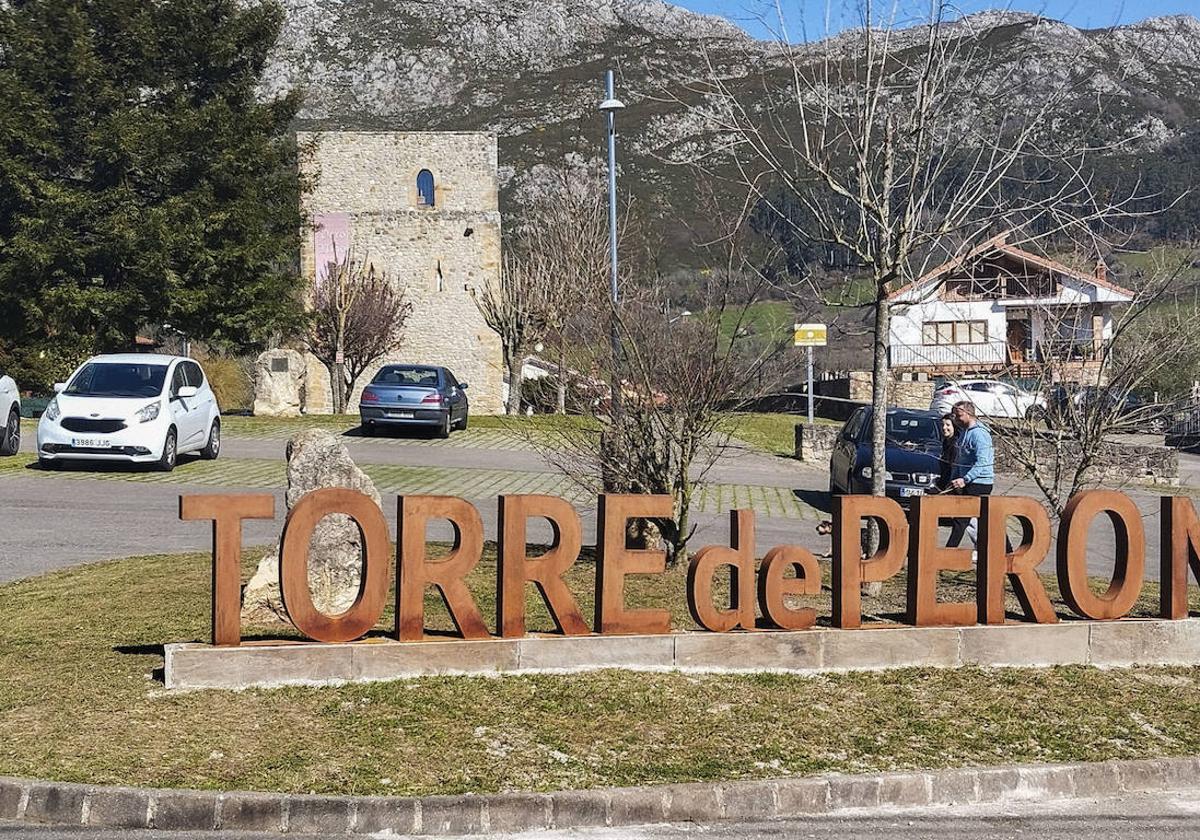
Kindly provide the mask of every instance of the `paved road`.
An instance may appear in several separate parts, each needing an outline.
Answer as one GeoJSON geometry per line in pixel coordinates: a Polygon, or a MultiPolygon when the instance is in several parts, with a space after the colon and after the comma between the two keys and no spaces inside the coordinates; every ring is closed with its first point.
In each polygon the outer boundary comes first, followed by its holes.
{"type": "MultiPolygon", "coordinates": [[[[180,523],[177,518],[177,496],[182,493],[229,492],[265,492],[262,487],[185,485],[188,465],[184,464],[167,485],[138,481],[89,479],[76,473],[69,477],[30,472],[0,476],[0,582],[80,563],[133,555],[207,549],[210,543],[209,529],[202,523],[180,523]]],[[[798,542],[820,554],[828,551],[828,540],[816,534],[814,524],[828,509],[825,472],[790,460],[744,450],[730,450],[705,478],[738,486],[754,485],[789,490],[808,519],[759,514],[758,541],[760,552],[773,545],[798,542]]],[[[398,439],[380,440],[345,438],[359,464],[385,464],[472,470],[517,471],[534,475],[552,470],[535,452],[511,448],[472,448],[398,439]]],[[[285,440],[227,438],[223,458],[245,463],[283,461],[285,440]]],[[[1109,574],[1113,565],[1111,528],[1103,520],[1094,525],[1088,564],[1094,574],[1109,574]]],[[[1158,528],[1157,497],[1147,493],[1133,494],[1146,517],[1148,577],[1157,578],[1158,528]]],[[[727,540],[727,514],[710,508],[696,516],[696,546],[727,540]]],[[[281,493],[276,489],[278,520],[246,522],[244,542],[248,545],[267,545],[278,539],[284,507],[281,493]]],[[[480,508],[488,538],[495,537],[495,494],[475,495],[468,490],[461,492],[480,508]]],[[[1000,491],[1036,495],[1033,487],[1001,481],[1000,491]]],[[[594,534],[594,511],[587,504],[579,509],[585,521],[585,535],[594,534]]],[[[1200,460],[1185,455],[1188,476],[1200,476],[1200,460]]],[[[449,538],[449,529],[432,530],[432,538],[449,538]]],[[[531,539],[548,539],[550,533],[533,529],[531,539]]],[[[394,526],[394,505],[387,504],[384,509],[394,526]]]]}
{"type": "MultiPolygon", "coordinates": [[[[865,811],[858,815],[827,818],[632,827],[490,836],[494,840],[689,840],[781,840],[785,838],[814,838],[818,840],[1007,840],[1112,840],[1116,838],[1170,838],[1174,840],[1200,840],[1200,790],[1126,796],[1098,800],[1069,800],[1049,803],[1019,802],[971,807],[865,811]]],[[[43,828],[19,826],[0,822],[0,838],[31,838],[39,840],[166,840],[163,832],[43,828]]],[[[172,833],[171,840],[215,840],[215,833],[172,833]]],[[[316,837],[315,835],[237,834],[244,840],[273,840],[277,837],[316,837]]]]}
{"type": "MultiPolygon", "coordinates": [[[[178,521],[178,495],[192,493],[266,492],[260,488],[235,488],[180,484],[161,485],[124,481],[93,480],[32,475],[0,478],[0,582],[88,562],[137,555],[207,550],[211,547],[211,528],[206,523],[178,521]]],[[[828,551],[828,539],[817,534],[812,520],[760,517],[757,526],[760,550],[784,543],[802,544],[819,553],[828,551]]],[[[249,547],[273,544],[281,532],[285,508],[282,490],[276,490],[276,520],[246,520],[242,542],[249,547]]],[[[698,544],[728,541],[728,515],[702,514],[696,517],[698,544]]],[[[487,539],[496,539],[496,498],[470,499],[480,510],[487,539]]],[[[586,543],[594,543],[595,511],[590,508],[580,508],[586,543]]],[[[536,520],[529,530],[530,542],[550,541],[550,527],[536,520]]],[[[430,529],[430,539],[449,540],[453,536],[448,526],[433,524],[430,529]]],[[[395,533],[395,501],[386,500],[383,511],[395,533]]]]}

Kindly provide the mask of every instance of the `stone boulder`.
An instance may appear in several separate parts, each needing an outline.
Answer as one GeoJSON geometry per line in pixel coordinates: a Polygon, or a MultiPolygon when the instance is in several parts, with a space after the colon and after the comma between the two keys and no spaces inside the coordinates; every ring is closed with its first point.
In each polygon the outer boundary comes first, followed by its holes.
{"type": "MultiPolygon", "coordinates": [[[[362,569],[361,536],[353,520],[342,513],[325,517],[317,526],[311,540],[308,564],[309,582],[314,605],[325,614],[336,615],[349,608],[358,594],[362,569]]],[[[357,467],[340,441],[330,433],[320,430],[306,430],[294,436],[287,444],[287,478],[286,505],[289,512],[306,493],[320,488],[341,487],[357,490],[369,496],[380,506],[381,498],[371,479],[357,467]]],[[[263,558],[242,595],[242,622],[253,624],[269,624],[288,620],[280,592],[278,549],[263,558]]]]}
{"type": "Polygon", "coordinates": [[[258,416],[300,416],[304,401],[304,385],[306,373],[306,361],[298,351],[287,349],[274,349],[263,352],[256,360],[255,373],[255,391],[253,413],[258,416]]]}

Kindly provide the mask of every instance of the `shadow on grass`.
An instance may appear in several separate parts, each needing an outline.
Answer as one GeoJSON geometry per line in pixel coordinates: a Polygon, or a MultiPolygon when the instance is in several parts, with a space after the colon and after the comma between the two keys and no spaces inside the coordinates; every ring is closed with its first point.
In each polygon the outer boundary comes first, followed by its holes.
{"type": "MultiPolygon", "coordinates": [[[[114,652],[122,655],[143,656],[154,656],[164,659],[165,651],[163,644],[143,645],[118,645],[113,648],[114,652]]],[[[157,666],[151,670],[151,678],[161,685],[165,685],[165,662],[164,665],[157,666]]]]}

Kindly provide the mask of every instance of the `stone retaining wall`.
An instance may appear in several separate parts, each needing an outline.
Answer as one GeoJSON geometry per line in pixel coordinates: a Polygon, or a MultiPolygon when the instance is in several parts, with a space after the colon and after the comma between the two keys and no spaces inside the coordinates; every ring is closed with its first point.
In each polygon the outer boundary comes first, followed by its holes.
{"type": "Polygon", "coordinates": [[[828,464],[832,449],[841,431],[841,425],[834,425],[797,423],[794,432],[794,457],[798,460],[808,463],[828,464]]]}
{"type": "Polygon", "coordinates": [[[858,630],[823,629],[718,633],[697,631],[658,635],[530,636],[518,639],[434,640],[419,642],[370,641],[342,644],[257,644],[229,647],[189,644],[166,645],[165,678],[167,689],[244,688],[386,680],[445,674],[511,674],[577,672],[608,668],[718,672],[768,671],[811,673],[915,667],[998,666],[1002,667],[1176,665],[1200,665],[1200,620],[1125,619],[1114,621],[956,627],[868,626],[858,630]]]}
{"type": "MultiPolygon", "coordinates": [[[[1178,451],[1162,446],[1131,445],[1114,441],[1105,445],[1097,452],[1095,465],[1088,471],[1088,481],[1120,486],[1131,482],[1170,485],[1177,483],[1179,476],[1178,451]]],[[[1049,469],[1057,456],[1065,464],[1072,465],[1080,459],[1078,444],[1048,434],[1044,437],[1032,437],[1025,431],[1017,437],[1005,437],[1004,432],[996,432],[996,471],[1017,475],[1025,474],[1024,461],[1030,460],[1049,469]]]]}

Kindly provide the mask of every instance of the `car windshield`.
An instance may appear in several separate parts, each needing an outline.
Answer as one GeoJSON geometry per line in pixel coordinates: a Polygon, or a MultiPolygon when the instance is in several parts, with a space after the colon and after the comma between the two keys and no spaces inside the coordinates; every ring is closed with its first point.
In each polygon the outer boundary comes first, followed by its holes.
{"type": "Polygon", "coordinates": [[[903,414],[888,414],[886,428],[887,441],[889,445],[910,448],[922,447],[933,444],[940,444],[941,438],[940,421],[935,417],[903,414]]]}
{"type": "Polygon", "coordinates": [[[382,369],[375,377],[372,384],[414,387],[438,387],[438,374],[437,369],[412,367],[388,367],[382,369]]]}
{"type": "Polygon", "coordinates": [[[66,395],[77,396],[144,398],[161,395],[167,371],[167,365],[128,362],[124,363],[88,363],[74,376],[64,391],[66,395]]]}

